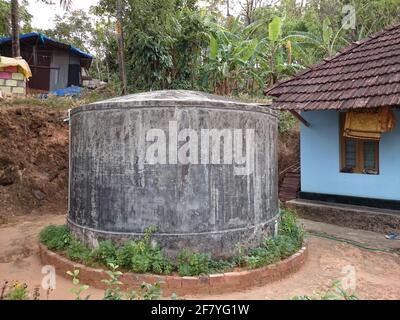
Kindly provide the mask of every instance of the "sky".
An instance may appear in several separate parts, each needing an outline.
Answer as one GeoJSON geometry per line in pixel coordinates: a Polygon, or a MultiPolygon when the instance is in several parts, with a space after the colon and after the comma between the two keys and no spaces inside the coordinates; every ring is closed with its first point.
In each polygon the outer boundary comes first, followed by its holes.
{"type": "MultiPolygon", "coordinates": [[[[48,29],[54,26],[53,20],[56,14],[61,15],[65,12],[59,5],[59,0],[53,0],[54,5],[47,5],[43,3],[39,0],[28,0],[28,10],[33,16],[32,23],[33,29],[37,28],[44,29],[48,29]]],[[[84,9],[82,10],[88,11],[89,7],[96,4],[99,0],[72,0],[71,10],[84,9]]]]}
{"type": "MultiPolygon", "coordinates": [[[[51,0],[56,4],[52,5],[45,5],[42,1],[38,0],[27,0],[29,5],[28,6],[28,12],[32,14],[32,26],[35,31],[36,28],[41,29],[48,29],[53,28],[54,24],[53,20],[56,15],[63,15],[65,12],[59,4],[59,0],[51,0]]],[[[87,11],[89,10],[90,6],[97,4],[99,0],[72,0],[70,11],[75,10],[81,9],[87,11]]],[[[233,14],[238,13],[235,11],[239,11],[239,5],[237,4],[239,0],[231,0],[231,10],[233,14]]],[[[221,7],[221,11],[225,12],[225,7],[221,7]]],[[[202,5],[203,1],[199,0],[199,4],[202,5]]]]}

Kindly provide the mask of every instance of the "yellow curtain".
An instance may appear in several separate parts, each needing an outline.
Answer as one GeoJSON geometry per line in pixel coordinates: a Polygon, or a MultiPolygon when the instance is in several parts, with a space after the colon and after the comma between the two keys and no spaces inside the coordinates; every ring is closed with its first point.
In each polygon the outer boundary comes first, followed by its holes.
{"type": "Polygon", "coordinates": [[[344,128],[344,136],[350,138],[372,140],[380,140],[382,132],[388,132],[394,129],[395,125],[395,117],[393,111],[388,107],[383,107],[376,111],[377,110],[369,111],[351,111],[346,113],[344,128]]]}

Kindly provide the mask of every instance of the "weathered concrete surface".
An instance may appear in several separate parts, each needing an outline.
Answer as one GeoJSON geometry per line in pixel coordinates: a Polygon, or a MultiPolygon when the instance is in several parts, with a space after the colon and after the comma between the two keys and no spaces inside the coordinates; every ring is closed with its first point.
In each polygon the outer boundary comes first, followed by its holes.
{"type": "MultiPolygon", "coordinates": [[[[183,248],[212,253],[215,258],[232,256],[238,242],[245,246],[254,246],[259,244],[265,234],[271,234],[275,227],[275,221],[278,217],[277,176],[277,124],[275,114],[269,109],[250,104],[244,104],[208,94],[186,91],[161,91],[133,95],[76,108],[71,112],[71,166],[69,224],[75,234],[91,245],[96,245],[98,240],[110,238],[119,241],[142,236],[144,229],[153,224],[159,228],[154,238],[172,257],[183,248]],[[168,135],[170,121],[176,121],[178,131],[190,128],[199,133],[199,158],[201,153],[200,129],[254,129],[254,169],[249,175],[235,175],[234,164],[149,164],[144,156],[152,142],[146,142],[146,134],[149,129],[160,129],[166,133],[167,146],[173,139],[168,135]]],[[[220,151],[229,143],[221,139],[220,151]]],[[[244,153],[247,141],[243,138],[244,153]]],[[[167,160],[171,163],[168,152],[167,148],[167,160]]],[[[185,140],[177,145],[182,146],[185,140]]]]}
{"type": "Polygon", "coordinates": [[[400,232],[400,212],[398,211],[359,206],[310,200],[297,199],[286,202],[286,206],[295,209],[299,216],[306,219],[333,224],[349,228],[366,230],[381,233],[396,232],[400,232]]]}

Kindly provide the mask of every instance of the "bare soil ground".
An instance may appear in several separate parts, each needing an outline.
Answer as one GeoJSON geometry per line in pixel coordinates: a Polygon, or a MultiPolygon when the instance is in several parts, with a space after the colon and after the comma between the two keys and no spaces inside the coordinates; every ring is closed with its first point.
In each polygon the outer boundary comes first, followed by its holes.
{"type": "MultiPolygon", "coordinates": [[[[353,266],[356,271],[356,291],[359,298],[364,299],[400,299],[400,257],[395,254],[366,250],[352,245],[318,237],[310,236],[308,240],[309,246],[309,257],[302,269],[286,278],[262,287],[256,287],[249,290],[220,295],[187,296],[183,298],[191,299],[287,299],[296,295],[309,295],[316,291],[324,292],[334,280],[341,279],[344,275],[342,269],[346,266],[353,266]]],[[[26,282],[31,289],[40,285],[43,276],[41,272],[42,267],[37,253],[38,243],[38,234],[43,227],[49,224],[60,224],[65,223],[65,216],[55,215],[44,215],[36,217],[20,218],[13,222],[0,226],[0,282],[17,280],[21,282],[26,282]]],[[[349,233],[359,241],[369,246],[377,242],[379,248],[387,243],[383,235],[366,231],[362,231],[305,221],[306,227],[340,237],[349,233]]],[[[57,289],[50,294],[49,299],[70,299],[74,298],[68,290],[72,283],[61,275],[57,275],[57,289]]],[[[101,299],[103,292],[94,288],[90,288],[91,299],[101,299]]],[[[41,289],[41,299],[47,298],[45,292],[41,289]]],[[[391,241],[390,246],[395,245],[391,241]]]]}
{"type": "Polygon", "coordinates": [[[68,124],[62,121],[68,114],[64,111],[55,111],[42,107],[1,107],[0,112],[0,224],[13,221],[16,216],[33,216],[45,213],[54,213],[65,214],[67,202],[68,154],[68,124]]]}

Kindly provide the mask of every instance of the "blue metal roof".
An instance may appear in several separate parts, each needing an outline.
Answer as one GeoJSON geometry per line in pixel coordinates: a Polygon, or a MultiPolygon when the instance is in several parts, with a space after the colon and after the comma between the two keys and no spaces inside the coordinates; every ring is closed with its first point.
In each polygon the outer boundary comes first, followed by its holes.
{"type": "MultiPolygon", "coordinates": [[[[32,33],[20,34],[20,37],[19,35],[20,40],[25,39],[33,38],[37,37],[40,41],[43,44],[47,42],[52,43],[56,45],[62,46],[70,52],[79,56],[83,58],[92,59],[94,57],[90,54],[86,53],[79,49],[70,45],[66,44],[50,38],[38,32],[30,32],[32,33]]],[[[12,41],[12,37],[0,37],[0,45],[3,44],[8,43],[12,41]]]]}

